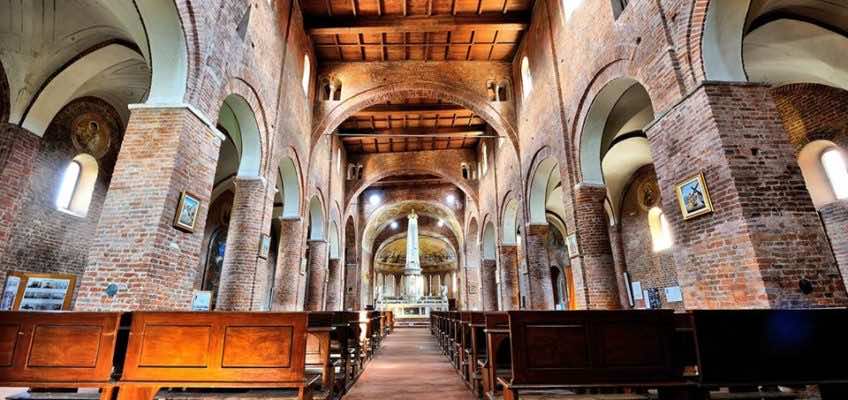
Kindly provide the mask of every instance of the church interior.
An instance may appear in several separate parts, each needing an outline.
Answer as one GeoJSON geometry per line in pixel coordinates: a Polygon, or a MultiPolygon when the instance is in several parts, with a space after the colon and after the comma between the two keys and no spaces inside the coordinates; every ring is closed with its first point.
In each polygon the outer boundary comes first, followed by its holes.
{"type": "Polygon", "coordinates": [[[848,399],[848,348],[844,339],[848,305],[848,1],[829,0],[0,0],[0,396],[13,400],[405,399],[574,400],[848,399]]]}

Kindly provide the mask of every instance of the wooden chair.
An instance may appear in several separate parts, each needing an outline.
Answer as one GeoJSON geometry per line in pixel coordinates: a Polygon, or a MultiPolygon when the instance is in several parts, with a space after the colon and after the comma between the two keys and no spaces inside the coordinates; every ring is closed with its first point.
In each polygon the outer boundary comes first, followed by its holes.
{"type": "Polygon", "coordinates": [[[103,400],[111,400],[115,389],[115,383],[112,379],[113,369],[119,372],[120,364],[119,336],[123,336],[120,330],[122,313],[53,312],[0,312],[0,387],[15,387],[51,389],[77,388],[98,388],[100,392],[94,395],[103,400]]]}
{"type": "Polygon", "coordinates": [[[694,385],[683,377],[682,370],[676,367],[673,358],[674,316],[672,310],[629,311],[509,311],[509,331],[512,360],[510,377],[497,377],[503,388],[503,399],[508,400],[542,397],[546,399],[573,398],[576,390],[593,389],[613,389],[610,395],[593,395],[592,399],[648,399],[647,389],[657,389],[659,399],[684,399],[694,391],[694,385]]]}
{"type": "Polygon", "coordinates": [[[311,400],[315,383],[322,377],[306,375],[305,369],[308,313],[250,313],[228,312],[201,313],[183,312],[134,312],[118,392],[118,400],[151,400],[163,388],[238,389],[260,388],[282,390],[275,394],[274,398],[287,397],[300,400],[311,400]]]}

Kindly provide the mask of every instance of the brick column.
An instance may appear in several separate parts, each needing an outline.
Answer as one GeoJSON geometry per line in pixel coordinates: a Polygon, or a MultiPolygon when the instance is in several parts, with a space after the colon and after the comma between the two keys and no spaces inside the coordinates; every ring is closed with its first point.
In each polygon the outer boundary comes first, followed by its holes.
{"type": "Polygon", "coordinates": [[[319,311],[324,310],[325,300],[325,291],[327,282],[328,268],[327,262],[328,252],[328,242],[324,240],[309,240],[307,243],[309,251],[307,270],[307,285],[305,306],[305,310],[310,311],[319,311]]]}
{"type": "Polygon", "coordinates": [[[619,303],[621,307],[626,309],[630,308],[629,304],[628,289],[624,278],[624,274],[627,270],[624,248],[624,244],[621,232],[621,227],[618,223],[617,225],[608,229],[608,232],[613,259],[614,268],[618,290],[619,303]]]}
{"type": "Polygon", "coordinates": [[[342,309],[341,276],[342,278],[341,264],[339,259],[330,259],[328,262],[328,278],[326,300],[326,310],[331,311],[339,311],[342,309]]]}
{"type": "Polygon", "coordinates": [[[262,234],[269,231],[270,218],[266,221],[265,214],[270,208],[266,204],[269,199],[266,180],[258,177],[235,177],[235,192],[227,239],[225,255],[222,268],[216,305],[216,309],[223,311],[247,311],[260,309],[266,294],[256,293],[256,289],[265,286],[258,284],[258,279],[265,279],[264,271],[268,262],[259,257],[262,234]]]}
{"type": "Polygon", "coordinates": [[[95,236],[91,238],[92,244],[76,303],[77,310],[188,310],[200,264],[199,256],[221,140],[204,121],[186,108],[145,108],[133,108],[114,170],[95,236]],[[192,193],[201,201],[193,233],[175,229],[173,223],[181,191],[192,193]],[[112,283],[119,289],[114,296],[108,296],[105,290],[112,283]]]}
{"type": "Polygon", "coordinates": [[[709,82],[704,84],[664,114],[646,130],[662,193],[663,209],[672,227],[675,242],[673,252],[687,308],[739,308],[841,306],[848,304],[848,297],[821,223],[807,191],[791,146],[768,87],[763,85],[709,82]],[[716,212],[683,221],[675,190],[675,184],[699,172],[703,172],[716,212]],[[814,290],[809,294],[802,293],[798,284],[803,280],[810,281],[814,290]]]}
{"type": "Polygon", "coordinates": [[[482,303],[482,309],[485,311],[494,311],[498,310],[498,295],[496,279],[497,269],[497,265],[496,260],[483,260],[480,267],[482,303]]]}
{"type": "Polygon", "coordinates": [[[526,253],[528,265],[528,274],[529,292],[527,296],[527,309],[534,310],[554,310],[554,305],[553,287],[551,281],[550,268],[547,250],[545,246],[546,239],[549,229],[549,225],[529,224],[526,227],[526,253]]]}
{"type": "Polygon", "coordinates": [[[344,301],[343,309],[348,310],[358,310],[360,307],[358,302],[359,298],[357,294],[358,282],[358,264],[354,263],[347,263],[345,267],[344,276],[345,274],[344,301]]]}
{"type": "Polygon", "coordinates": [[[518,258],[518,246],[514,245],[507,245],[501,244],[499,248],[501,268],[501,283],[502,287],[501,296],[501,310],[514,310],[519,309],[520,304],[519,295],[518,266],[517,262],[518,258]]]}
{"type": "Polygon", "coordinates": [[[579,256],[572,260],[574,275],[580,274],[582,278],[582,286],[576,286],[580,279],[575,279],[576,302],[587,309],[615,309],[620,308],[618,289],[618,279],[614,263],[608,230],[609,220],[603,205],[607,194],[606,187],[599,185],[578,184],[574,189],[577,238],[579,256]]]}
{"type": "Polygon", "coordinates": [[[304,226],[303,219],[299,217],[293,218],[280,218],[280,236],[277,265],[272,293],[272,311],[298,311],[298,287],[301,280],[300,270],[303,253],[303,234],[304,226]]]}
{"type": "Polygon", "coordinates": [[[840,200],[833,203],[823,206],[819,211],[831,243],[835,258],[841,273],[844,282],[848,282],[848,200],[840,200]]]}
{"type": "MultiPolygon", "coordinates": [[[[30,178],[35,161],[40,149],[40,138],[29,132],[16,126],[0,122],[0,182],[3,182],[0,186],[0,260],[4,259],[6,247],[10,242],[12,229],[19,214],[26,194],[30,186],[30,178]]],[[[0,282],[5,281],[5,273],[10,271],[0,271],[0,282]]]]}

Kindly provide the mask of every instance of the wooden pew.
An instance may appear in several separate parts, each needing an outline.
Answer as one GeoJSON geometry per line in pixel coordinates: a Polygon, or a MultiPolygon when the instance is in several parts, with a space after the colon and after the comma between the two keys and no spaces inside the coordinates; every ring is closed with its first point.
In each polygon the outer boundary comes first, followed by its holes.
{"type": "Polygon", "coordinates": [[[792,394],[782,394],[774,389],[769,393],[760,391],[758,387],[819,385],[822,400],[839,399],[848,399],[848,369],[845,365],[848,355],[845,327],[848,322],[848,309],[819,309],[813,310],[701,310],[690,312],[697,357],[698,382],[701,390],[697,398],[707,398],[707,392],[722,388],[729,388],[729,393],[711,393],[710,398],[794,398],[792,394]]]}
{"type": "Polygon", "coordinates": [[[188,388],[221,389],[263,388],[289,391],[275,394],[275,398],[289,396],[293,399],[311,400],[314,386],[321,376],[305,375],[306,348],[308,313],[250,313],[228,312],[201,313],[181,312],[134,312],[122,375],[119,382],[118,400],[149,400],[154,398],[161,388],[188,388]]]}
{"type": "Polygon", "coordinates": [[[48,312],[0,312],[0,387],[28,387],[49,389],[80,388],[100,388],[99,399],[111,400],[115,387],[112,377],[113,369],[119,370],[120,360],[119,335],[122,317],[122,313],[48,312]]]}
{"type": "Polygon", "coordinates": [[[357,317],[355,312],[333,312],[333,325],[334,329],[331,336],[331,349],[330,356],[336,366],[336,383],[334,392],[340,395],[345,393],[356,378],[354,366],[355,360],[355,350],[352,350],[356,337],[354,328],[355,324],[350,323],[356,321],[357,317]]]}
{"type": "Polygon", "coordinates": [[[484,396],[494,400],[499,392],[499,384],[497,378],[509,375],[510,355],[509,319],[507,312],[486,312],[485,317],[486,351],[486,358],[478,361],[481,373],[484,396]]]}
{"type": "MultiPolygon", "coordinates": [[[[547,399],[574,398],[574,390],[603,388],[618,389],[657,390],[659,399],[681,399],[693,393],[694,385],[683,377],[682,370],[676,367],[673,358],[674,316],[671,310],[629,311],[509,311],[510,346],[512,358],[511,377],[497,377],[503,388],[503,399],[518,400],[523,397],[543,397],[547,399]]],[[[621,392],[607,396],[594,394],[592,399],[649,399],[645,394],[621,392]]]]}
{"type": "Polygon", "coordinates": [[[329,398],[334,395],[333,390],[335,382],[335,366],[331,359],[331,337],[335,329],[333,326],[334,316],[334,312],[308,312],[308,325],[306,347],[306,356],[305,360],[307,373],[319,373],[321,376],[320,396],[317,392],[314,397],[325,398],[329,398]]]}
{"type": "Polygon", "coordinates": [[[485,329],[486,329],[485,312],[471,312],[470,333],[471,333],[470,344],[470,358],[468,363],[469,375],[472,391],[479,397],[483,397],[484,393],[483,386],[483,380],[481,368],[481,364],[485,365],[487,354],[487,349],[485,329]]]}
{"type": "Polygon", "coordinates": [[[470,326],[471,322],[471,312],[467,311],[459,313],[460,340],[459,351],[459,373],[466,385],[470,387],[470,378],[468,365],[471,353],[471,330],[470,326]]]}

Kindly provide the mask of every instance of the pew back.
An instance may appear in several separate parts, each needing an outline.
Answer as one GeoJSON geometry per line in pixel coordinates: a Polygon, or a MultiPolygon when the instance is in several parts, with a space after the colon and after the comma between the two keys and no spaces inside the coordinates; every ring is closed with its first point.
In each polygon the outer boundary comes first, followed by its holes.
{"type": "Polygon", "coordinates": [[[750,383],[809,383],[848,382],[848,369],[844,366],[848,357],[848,348],[845,344],[845,327],[848,322],[848,309],[819,309],[815,310],[701,310],[692,313],[701,383],[709,385],[734,385],[750,383]]]}
{"type": "Polygon", "coordinates": [[[0,312],[0,383],[9,386],[18,386],[30,382],[46,385],[64,382],[77,384],[84,383],[108,382],[111,377],[113,362],[122,313],[61,312],[0,312]]]}
{"type": "Polygon", "coordinates": [[[307,313],[249,313],[227,312],[203,313],[175,312],[134,312],[124,369],[122,382],[167,382],[171,385],[179,381],[188,386],[193,384],[214,387],[266,386],[275,387],[282,383],[292,383],[296,385],[304,381],[304,371],[307,323],[307,313]]]}
{"type": "Polygon", "coordinates": [[[669,310],[633,311],[509,311],[509,328],[511,340],[512,368],[512,385],[545,385],[549,384],[583,386],[615,384],[669,384],[682,381],[681,372],[673,365],[671,350],[671,342],[674,331],[673,313],[669,310]]]}

